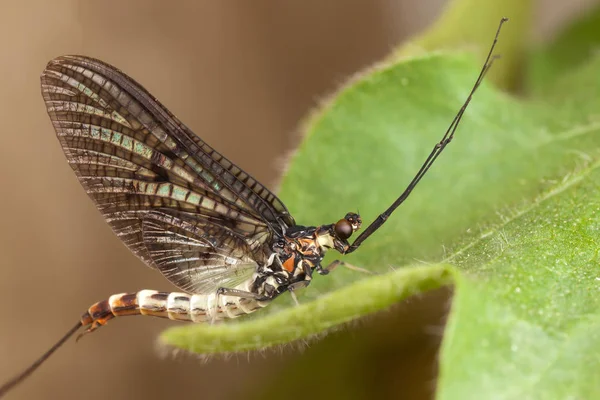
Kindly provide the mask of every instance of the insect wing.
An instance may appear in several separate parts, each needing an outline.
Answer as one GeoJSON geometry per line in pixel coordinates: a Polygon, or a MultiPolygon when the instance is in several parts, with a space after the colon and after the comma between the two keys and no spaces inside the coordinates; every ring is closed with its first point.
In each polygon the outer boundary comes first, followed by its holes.
{"type": "Polygon", "coordinates": [[[245,239],[226,227],[191,214],[166,212],[158,210],[148,213],[143,220],[143,240],[154,263],[165,277],[181,289],[190,293],[204,294],[213,293],[221,287],[233,288],[252,277],[257,267],[256,256],[252,257],[253,252],[245,239]]]}
{"type": "Polygon", "coordinates": [[[200,140],[142,87],[117,69],[100,61],[80,56],[64,56],[51,61],[41,75],[42,93],[55,130],[69,162],[84,187],[115,232],[133,252],[149,265],[156,267],[142,240],[142,220],[149,211],[161,208],[182,211],[216,219],[248,237],[264,237],[265,233],[281,232],[295,223],[281,201],[259,183],[200,140]]]}

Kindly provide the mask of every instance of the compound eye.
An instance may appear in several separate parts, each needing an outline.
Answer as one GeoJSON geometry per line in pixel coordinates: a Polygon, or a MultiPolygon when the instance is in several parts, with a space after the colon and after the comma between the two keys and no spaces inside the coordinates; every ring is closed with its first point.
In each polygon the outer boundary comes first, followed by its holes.
{"type": "Polygon", "coordinates": [[[339,239],[345,240],[347,239],[352,235],[353,231],[352,225],[349,221],[345,219],[341,219],[336,223],[334,227],[334,231],[336,235],[339,239]]]}

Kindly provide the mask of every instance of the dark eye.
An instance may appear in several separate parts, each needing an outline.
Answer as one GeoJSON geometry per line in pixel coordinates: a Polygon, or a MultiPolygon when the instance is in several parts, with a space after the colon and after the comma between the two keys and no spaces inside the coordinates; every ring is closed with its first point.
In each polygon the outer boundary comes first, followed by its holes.
{"type": "Polygon", "coordinates": [[[341,219],[336,223],[334,227],[334,231],[337,237],[343,240],[347,239],[352,235],[353,231],[351,223],[345,219],[341,219]]]}

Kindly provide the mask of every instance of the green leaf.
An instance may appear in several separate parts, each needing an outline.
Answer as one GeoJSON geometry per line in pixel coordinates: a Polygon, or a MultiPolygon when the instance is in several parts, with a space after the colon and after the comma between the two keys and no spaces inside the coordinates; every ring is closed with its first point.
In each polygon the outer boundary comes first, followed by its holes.
{"type": "Polygon", "coordinates": [[[500,398],[526,398],[534,395],[538,398],[599,398],[600,386],[595,378],[600,364],[600,255],[600,197],[600,163],[597,158],[594,162],[569,176],[530,204],[517,210],[502,224],[483,234],[468,247],[455,253],[448,261],[455,263],[464,272],[458,280],[451,321],[447,328],[442,353],[442,363],[438,385],[440,398],[479,398],[478,394],[491,393],[500,398]]]}
{"type": "MultiPolygon", "coordinates": [[[[456,282],[456,295],[441,354],[438,394],[440,398],[505,398],[550,397],[595,398],[600,394],[595,377],[599,359],[598,333],[600,273],[599,241],[600,211],[600,96],[600,60],[593,60],[546,83],[543,97],[525,101],[511,98],[485,83],[475,96],[453,141],[404,205],[362,247],[344,260],[377,273],[372,278],[340,267],[329,276],[317,276],[300,297],[302,305],[294,308],[284,295],[252,318],[218,326],[190,326],[168,329],[161,337],[164,343],[197,352],[214,353],[256,349],[287,343],[325,332],[358,317],[385,309],[409,295],[456,282]]],[[[441,53],[406,59],[373,70],[354,81],[309,120],[306,138],[294,157],[280,194],[299,223],[309,225],[335,222],[349,211],[360,211],[365,224],[375,219],[402,191],[441,136],[466,97],[479,71],[472,56],[441,53]]],[[[331,253],[325,262],[335,259],[331,253]]]]}
{"type": "MultiPolygon", "coordinates": [[[[280,196],[286,203],[298,222],[304,224],[332,223],[358,207],[365,221],[370,221],[399,194],[451,120],[477,74],[465,57],[434,56],[399,63],[374,71],[343,91],[333,102],[314,118],[307,137],[298,152],[285,180],[280,196]],[[433,102],[430,93],[438,87],[439,101],[433,102]],[[438,71],[447,69],[449,74],[440,76],[438,71]]],[[[303,306],[293,307],[289,296],[282,296],[267,308],[241,321],[218,326],[196,325],[169,329],[162,334],[162,342],[192,351],[210,353],[255,349],[287,342],[322,332],[328,328],[373,311],[384,309],[418,291],[448,285],[449,279],[443,267],[390,270],[427,258],[427,253],[434,247],[438,255],[442,253],[440,232],[456,222],[434,215],[444,209],[443,204],[416,201],[407,203],[407,208],[396,216],[347,261],[382,274],[373,278],[341,267],[326,277],[317,276],[308,288],[298,294],[303,306]],[[381,287],[391,282],[395,287],[382,292],[381,287]],[[339,307],[322,306],[323,298],[339,307]],[[374,301],[369,308],[362,308],[361,302],[374,301]],[[422,215],[429,215],[427,222],[423,223],[422,215]],[[321,316],[314,315],[315,308],[321,311],[321,316]]],[[[436,191],[458,186],[441,173],[445,167],[472,165],[466,156],[462,163],[450,163],[451,154],[461,149],[453,144],[427,179],[428,184],[419,189],[420,196],[437,198],[436,191]]],[[[453,213],[466,226],[469,220],[453,213]]],[[[484,90],[481,97],[490,96],[489,90],[484,90]]],[[[458,198],[445,205],[460,203],[458,198]]],[[[324,262],[333,261],[330,255],[324,262]]]]}
{"type": "Polygon", "coordinates": [[[172,328],[165,332],[162,337],[166,342],[196,353],[205,354],[254,350],[270,346],[278,345],[320,334],[330,329],[388,307],[412,295],[452,283],[451,274],[446,266],[439,265],[425,267],[421,266],[402,268],[392,273],[362,280],[323,297],[316,301],[308,302],[259,319],[254,319],[243,323],[212,326],[199,324],[182,328],[172,328]],[[356,293],[364,294],[365,298],[357,298],[356,293]]]}

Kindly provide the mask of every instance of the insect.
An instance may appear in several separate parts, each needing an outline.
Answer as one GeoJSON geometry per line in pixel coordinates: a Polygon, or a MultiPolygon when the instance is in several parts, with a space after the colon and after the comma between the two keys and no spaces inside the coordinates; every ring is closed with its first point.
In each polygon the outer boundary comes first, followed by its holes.
{"type": "Polygon", "coordinates": [[[352,253],[383,224],[398,206],[404,202],[451,140],[472,97],[496,58],[493,54],[504,19],[500,23],[484,64],[470,93],[442,138],[435,146],[413,179],[399,197],[350,244],[349,238],[362,227],[361,217],[356,213],[348,213],[336,223],[310,227],[297,225],[283,203],[264,186],[204,142],[192,132],[140,85],[116,68],[95,59],[79,56],[63,56],[49,62],[41,77],[42,94],[51,120],[68,161],[85,189],[116,234],[137,256],[179,288],[182,292],[164,292],[149,290],[114,295],[91,306],[69,332],[32,365],[0,388],[0,397],[28,376],[68,339],[83,327],[86,333],[93,332],[115,317],[134,315],[149,315],[183,321],[210,322],[248,314],[266,306],[279,295],[308,285],[316,272],[325,276],[341,262],[335,261],[327,266],[320,265],[326,251],[332,248],[342,254],[352,253]]]}

